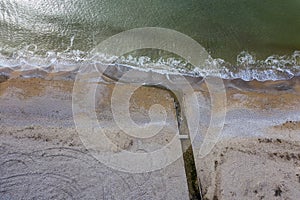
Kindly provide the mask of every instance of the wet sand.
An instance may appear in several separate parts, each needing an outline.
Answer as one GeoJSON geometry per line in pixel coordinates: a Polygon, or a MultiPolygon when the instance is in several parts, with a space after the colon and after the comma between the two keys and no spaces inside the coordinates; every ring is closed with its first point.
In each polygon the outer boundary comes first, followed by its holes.
{"type": "MultiPolygon", "coordinates": [[[[165,169],[149,173],[134,175],[113,170],[102,164],[93,157],[82,143],[75,128],[72,112],[72,98],[73,80],[62,80],[59,75],[52,75],[45,78],[24,78],[16,75],[9,79],[2,77],[0,82],[0,168],[0,193],[1,199],[29,199],[36,198],[59,199],[77,199],[81,198],[98,199],[189,199],[183,157],[165,169]]],[[[299,189],[300,183],[300,80],[295,78],[289,81],[263,82],[225,81],[227,96],[227,107],[225,123],[220,139],[211,153],[204,158],[195,157],[198,178],[204,199],[297,199],[300,195],[299,189]]],[[[152,149],[165,145],[175,135],[171,134],[178,131],[173,97],[166,90],[150,87],[143,87],[136,92],[131,100],[131,110],[133,119],[141,124],[149,120],[147,111],[152,104],[160,103],[167,110],[168,124],[162,134],[147,142],[152,149]]],[[[100,91],[102,99],[99,103],[99,121],[107,123],[108,131],[116,132],[113,122],[108,100],[113,89],[113,84],[103,84],[100,91]]],[[[201,123],[202,130],[198,135],[203,136],[208,125],[208,117],[209,97],[204,83],[195,80],[193,87],[200,90],[207,99],[201,104],[203,113],[201,123]]],[[[134,151],[138,149],[137,145],[138,141],[131,142],[129,137],[120,136],[121,140],[120,147],[134,151]]],[[[201,142],[193,145],[194,154],[199,149],[201,142]]]]}

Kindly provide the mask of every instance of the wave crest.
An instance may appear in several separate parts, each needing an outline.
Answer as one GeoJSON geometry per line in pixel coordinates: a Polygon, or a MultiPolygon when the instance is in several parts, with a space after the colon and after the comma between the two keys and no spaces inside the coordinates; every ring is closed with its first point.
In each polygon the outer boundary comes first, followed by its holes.
{"type": "MultiPolygon", "coordinates": [[[[221,58],[214,59],[210,58],[204,66],[193,66],[189,64],[189,62],[179,58],[171,57],[154,59],[146,56],[137,56],[129,55],[118,58],[115,64],[122,65],[144,71],[154,71],[158,73],[183,74],[198,77],[214,76],[226,79],[242,79],[246,81],[255,80],[261,81],[272,80],[285,80],[293,78],[295,76],[300,76],[300,51],[296,51],[291,55],[287,55],[283,56],[275,55],[270,56],[263,60],[256,59],[255,56],[243,50],[237,57],[237,62],[234,64],[227,62],[221,58]],[[213,68],[209,67],[213,65],[213,68]]],[[[38,69],[49,73],[75,71],[83,64],[90,64],[102,62],[109,63],[116,59],[116,57],[102,54],[91,55],[87,52],[76,50],[60,52],[51,51],[43,52],[38,50],[36,46],[30,45],[22,49],[11,51],[11,53],[0,48],[0,73],[5,73],[5,69],[10,69],[13,71],[28,71],[38,69]]]]}

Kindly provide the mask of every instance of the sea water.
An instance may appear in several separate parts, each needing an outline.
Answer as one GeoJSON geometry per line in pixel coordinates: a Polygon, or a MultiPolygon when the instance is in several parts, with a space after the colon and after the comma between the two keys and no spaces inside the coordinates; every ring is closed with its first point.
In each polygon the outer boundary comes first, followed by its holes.
{"type": "Polygon", "coordinates": [[[155,50],[151,50],[129,53],[118,59],[119,63],[145,70],[150,68],[160,73],[182,73],[194,76],[217,76],[227,79],[241,78],[245,80],[268,80],[289,79],[300,74],[300,0],[283,1],[279,0],[143,0],[136,1],[130,0],[3,0],[0,3],[0,69],[9,68],[15,70],[30,70],[37,67],[49,72],[76,69],[82,63],[94,62],[91,58],[90,51],[102,41],[114,35],[123,31],[141,27],[159,27],[173,29],[187,35],[195,40],[207,50],[218,67],[217,70],[212,71],[202,66],[190,66],[188,62],[173,54],[155,50]]]}

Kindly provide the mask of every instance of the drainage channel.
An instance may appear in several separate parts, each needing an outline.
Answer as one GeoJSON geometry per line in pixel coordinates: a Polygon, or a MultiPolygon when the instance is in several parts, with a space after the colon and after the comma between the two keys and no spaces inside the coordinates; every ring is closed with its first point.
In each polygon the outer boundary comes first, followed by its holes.
{"type": "MultiPolygon", "coordinates": [[[[183,111],[181,108],[180,100],[177,97],[174,92],[165,87],[161,85],[156,85],[146,84],[142,86],[145,87],[153,87],[162,89],[166,91],[171,95],[174,100],[174,107],[176,111],[176,117],[178,126],[179,134],[179,139],[180,137],[182,147],[184,164],[187,181],[189,193],[189,199],[192,200],[203,200],[203,198],[201,188],[201,184],[200,179],[198,179],[194,155],[191,142],[186,119],[183,111]]],[[[108,78],[114,81],[119,82],[119,78],[115,77],[114,76],[107,73],[102,74],[108,78]]],[[[128,82],[123,82],[126,83],[128,82]]]]}
{"type": "Polygon", "coordinates": [[[198,179],[193,150],[191,142],[186,119],[182,110],[179,102],[174,93],[166,89],[169,93],[170,92],[173,97],[176,111],[176,115],[178,124],[178,128],[180,136],[182,146],[184,163],[185,167],[185,171],[186,175],[190,198],[190,200],[203,200],[201,189],[200,179],[198,179]]]}

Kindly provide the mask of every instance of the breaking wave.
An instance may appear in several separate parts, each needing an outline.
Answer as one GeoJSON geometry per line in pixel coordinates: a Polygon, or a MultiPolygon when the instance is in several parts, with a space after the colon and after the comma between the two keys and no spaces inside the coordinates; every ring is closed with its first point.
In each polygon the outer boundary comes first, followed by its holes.
{"type": "Polygon", "coordinates": [[[149,71],[153,71],[158,73],[181,74],[198,77],[214,76],[226,79],[242,79],[246,81],[256,80],[260,81],[273,80],[285,80],[290,79],[296,76],[300,76],[300,51],[296,51],[292,54],[283,56],[277,55],[270,56],[263,60],[256,59],[254,55],[244,51],[237,55],[236,63],[232,64],[220,58],[214,59],[209,59],[206,66],[191,66],[189,62],[175,57],[162,57],[153,59],[147,56],[140,56],[128,55],[118,58],[101,54],[91,55],[89,53],[77,50],[70,50],[62,52],[47,51],[41,53],[35,45],[31,45],[19,50],[15,50],[10,53],[0,48],[0,73],[8,75],[12,71],[29,71],[38,69],[45,72],[50,73],[73,71],[78,70],[80,66],[87,64],[92,64],[102,62],[109,63],[116,59],[115,65],[130,67],[138,70],[149,71]],[[210,68],[212,65],[215,67],[210,68]]]}

